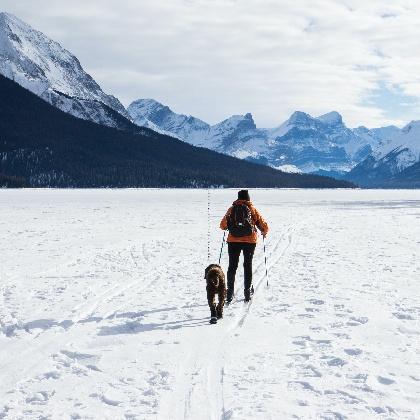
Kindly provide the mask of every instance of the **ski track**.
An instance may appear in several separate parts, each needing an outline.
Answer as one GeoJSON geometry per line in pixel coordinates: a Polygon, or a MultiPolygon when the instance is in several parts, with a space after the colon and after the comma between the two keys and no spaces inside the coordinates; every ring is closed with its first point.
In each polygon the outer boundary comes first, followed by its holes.
{"type": "MultiPolygon", "coordinates": [[[[179,406],[184,408],[183,412],[169,412],[161,414],[161,418],[174,418],[195,419],[204,416],[210,419],[225,419],[230,418],[224,405],[223,391],[224,355],[225,348],[229,346],[229,340],[232,335],[238,335],[237,330],[243,327],[247,316],[251,312],[252,302],[245,304],[242,300],[235,299],[230,306],[225,307],[225,319],[219,323],[216,337],[209,343],[205,339],[209,331],[204,330],[201,334],[202,338],[196,341],[206,344],[195,349],[187,359],[189,365],[183,365],[180,373],[188,378],[180,384],[184,386],[171,392],[169,407],[179,406]],[[202,408],[209,405],[208,412],[204,414],[202,408]],[[186,390],[184,384],[191,384],[186,390]],[[205,398],[212,394],[211,400],[205,398]],[[178,403],[184,401],[183,405],[178,403]],[[241,308],[236,308],[240,304],[241,308]]],[[[268,257],[268,261],[272,261],[271,265],[275,265],[284,255],[291,243],[293,228],[289,227],[287,233],[276,242],[271,253],[268,257]],[[284,237],[288,238],[286,246],[279,252],[280,245],[284,243],[284,237]]],[[[254,277],[257,277],[257,272],[265,270],[263,256],[254,265],[254,277]]],[[[259,286],[266,280],[265,274],[254,281],[255,295],[253,299],[257,298],[259,286]]],[[[240,290],[240,282],[238,278],[238,289],[240,290]]]]}
{"type": "MultiPolygon", "coordinates": [[[[266,247],[270,285],[267,289],[262,244],[258,244],[254,261],[254,297],[248,305],[242,300],[242,265],[238,269],[235,301],[225,309],[225,317],[215,326],[208,325],[209,313],[202,276],[205,266],[219,256],[221,234],[217,224],[236,191],[211,191],[211,260],[207,260],[207,191],[153,190],[99,191],[0,191],[5,198],[0,206],[0,226],[5,230],[0,246],[0,418],[13,419],[67,418],[134,419],[368,419],[420,419],[420,362],[420,307],[418,303],[418,226],[420,199],[417,192],[319,191],[255,191],[255,202],[272,227],[266,247]],[[166,221],[177,220],[176,226],[168,227],[166,221]]],[[[227,270],[227,256],[225,247],[222,265],[227,270]]]]}

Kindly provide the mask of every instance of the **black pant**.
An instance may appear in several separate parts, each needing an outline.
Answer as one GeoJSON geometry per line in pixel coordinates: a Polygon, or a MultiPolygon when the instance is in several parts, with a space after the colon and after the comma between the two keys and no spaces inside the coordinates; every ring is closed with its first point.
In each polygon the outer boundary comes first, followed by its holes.
{"type": "Polygon", "coordinates": [[[228,245],[229,261],[229,265],[227,274],[228,290],[228,298],[233,296],[234,291],[235,275],[238,267],[239,259],[242,250],[243,251],[244,261],[244,289],[250,289],[252,282],[252,261],[254,252],[256,247],[256,243],[251,243],[229,242],[228,245]]]}

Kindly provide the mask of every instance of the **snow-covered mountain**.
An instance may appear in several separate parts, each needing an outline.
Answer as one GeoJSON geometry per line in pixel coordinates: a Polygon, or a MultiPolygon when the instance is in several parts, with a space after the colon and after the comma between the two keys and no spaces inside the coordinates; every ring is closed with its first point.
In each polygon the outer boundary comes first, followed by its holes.
{"type": "Polygon", "coordinates": [[[408,170],[414,165],[419,164],[420,160],[420,121],[412,121],[401,129],[392,126],[379,129],[369,130],[373,136],[377,135],[381,137],[381,141],[371,154],[352,169],[346,176],[347,179],[351,179],[358,182],[362,185],[371,186],[379,186],[387,184],[393,185],[394,183],[403,184],[407,179],[407,186],[412,185],[412,178],[413,170],[408,170]]]}
{"type": "Polygon", "coordinates": [[[233,116],[215,125],[211,125],[195,117],[177,114],[168,107],[152,99],[139,99],[131,104],[128,111],[135,122],[170,134],[191,144],[209,148],[230,155],[268,165],[287,172],[302,172],[343,177],[363,185],[385,185],[389,180],[394,179],[401,183],[405,180],[411,185],[420,170],[416,169],[420,164],[420,121],[413,121],[402,129],[392,126],[370,129],[363,126],[353,129],[346,127],[340,114],[334,111],[314,118],[305,112],[296,111],[284,122],[275,128],[257,128],[251,114],[233,116]],[[416,168],[407,170],[417,164],[416,168]]]}
{"type": "Polygon", "coordinates": [[[57,43],[11,14],[5,13],[0,13],[0,74],[8,77],[60,109],[77,117],[115,127],[123,128],[129,115],[118,99],[113,96],[105,94],[91,76],[84,71],[77,58],[57,43]]]}
{"type": "Polygon", "coordinates": [[[137,125],[147,127],[159,132],[173,136],[190,143],[194,145],[203,146],[200,142],[204,137],[210,126],[197,118],[193,117],[174,113],[170,108],[152,99],[142,99],[132,102],[128,108],[128,113],[137,125]]]}
{"type": "Polygon", "coordinates": [[[277,127],[269,129],[257,128],[251,114],[236,115],[212,126],[194,117],[177,114],[168,107],[154,100],[148,99],[139,99],[129,106],[128,111],[136,124],[160,129],[194,145],[206,147],[224,153],[269,165],[286,171],[335,173],[348,171],[364,158],[369,155],[381,140],[380,135],[362,133],[362,129],[351,130],[345,126],[339,113],[333,112],[315,118],[306,113],[297,111],[286,121],[277,127]]]}
{"type": "Polygon", "coordinates": [[[315,118],[305,113],[297,111],[288,120],[275,129],[268,130],[271,149],[269,158],[276,167],[286,164],[292,164],[305,172],[339,173],[348,171],[357,163],[371,152],[379,139],[360,136],[352,130],[346,127],[340,114],[334,111],[315,118]]]}

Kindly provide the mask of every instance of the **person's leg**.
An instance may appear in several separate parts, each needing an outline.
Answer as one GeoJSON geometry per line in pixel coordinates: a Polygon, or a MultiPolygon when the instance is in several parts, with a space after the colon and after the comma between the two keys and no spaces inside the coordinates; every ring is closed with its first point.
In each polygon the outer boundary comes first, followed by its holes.
{"type": "Polygon", "coordinates": [[[244,289],[248,291],[251,287],[252,283],[252,262],[254,253],[256,246],[256,244],[250,243],[244,243],[243,245],[244,265],[243,263],[244,269],[244,289]]]}
{"type": "Polygon", "coordinates": [[[234,292],[235,275],[237,270],[241,248],[241,243],[229,242],[228,245],[229,261],[229,265],[227,273],[227,286],[228,290],[227,295],[227,301],[229,302],[232,300],[234,292]]]}

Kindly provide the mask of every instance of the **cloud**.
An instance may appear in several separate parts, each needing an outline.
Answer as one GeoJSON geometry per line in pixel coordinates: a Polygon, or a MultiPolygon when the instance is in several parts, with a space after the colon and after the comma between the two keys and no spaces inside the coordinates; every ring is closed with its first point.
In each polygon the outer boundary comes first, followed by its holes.
{"type": "Polygon", "coordinates": [[[417,107],[411,99],[420,97],[420,59],[416,54],[420,46],[420,5],[410,0],[210,0],[120,0],[117,5],[112,0],[62,1],[2,0],[4,9],[13,13],[56,40],[78,57],[84,67],[100,84],[104,90],[117,96],[127,105],[133,100],[142,97],[151,97],[166,103],[176,111],[195,115],[213,124],[233,114],[252,112],[258,126],[277,126],[297,109],[316,115],[338,110],[350,126],[360,125],[375,126],[403,122],[402,107],[410,118],[417,107]],[[385,85],[399,88],[394,99],[413,106],[399,107],[395,115],[391,106],[369,98],[385,85]]]}

